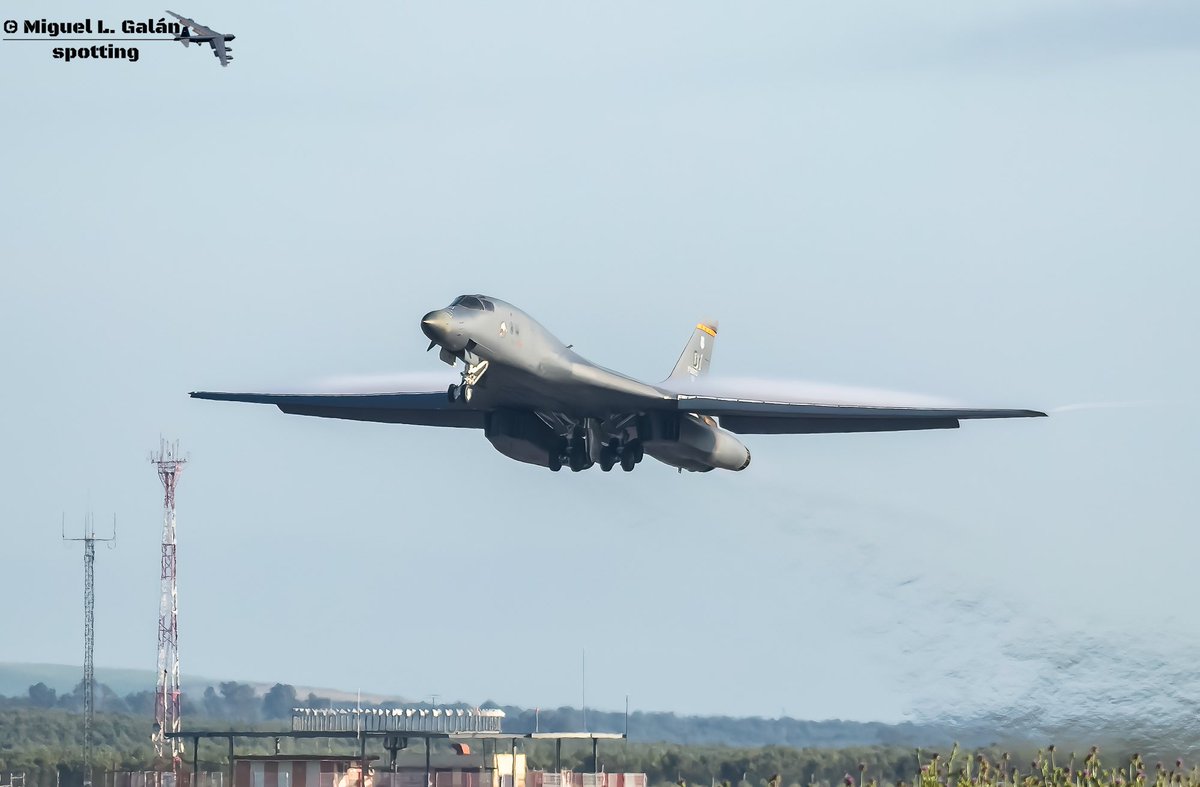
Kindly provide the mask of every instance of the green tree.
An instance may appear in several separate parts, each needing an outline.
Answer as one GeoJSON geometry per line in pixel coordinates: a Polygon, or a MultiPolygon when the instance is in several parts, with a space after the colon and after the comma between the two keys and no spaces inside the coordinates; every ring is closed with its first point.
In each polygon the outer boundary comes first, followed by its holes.
{"type": "Polygon", "coordinates": [[[211,718],[226,718],[227,714],[225,704],[222,698],[217,693],[212,686],[207,686],[204,692],[202,703],[205,715],[211,718]]]}
{"type": "Polygon", "coordinates": [[[265,694],[262,704],[262,712],[265,719],[286,719],[291,718],[292,709],[298,706],[296,690],[290,685],[277,683],[265,694]]]}
{"type": "Polygon", "coordinates": [[[52,708],[56,705],[57,701],[56,691],[52,688],[48,687],[44,682],[39,682],[29,687],[28,692],[30,705],[36,708],[52,708]]]}
{"type": "Polygon", "coordinates": [[[224,701],[227,717],[239,721],[252,722],[258,720],[261,714],[261,705],[251,685],[234,682],[221,682],[219,686],[224,701]]]}

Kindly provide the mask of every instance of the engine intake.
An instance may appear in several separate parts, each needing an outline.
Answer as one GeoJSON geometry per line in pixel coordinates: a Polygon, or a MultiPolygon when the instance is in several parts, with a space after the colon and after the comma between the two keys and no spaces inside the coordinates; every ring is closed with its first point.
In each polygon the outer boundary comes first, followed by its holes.
{"type": "Polygon", "coordinates": [[[519,411],[498,410],[485,415],[485,436],[499,452],[513,459],[524,462],[545,467],[549,466],[551,453],[557,449],[559,436],[538,417],[532,413],[519,411]]]}

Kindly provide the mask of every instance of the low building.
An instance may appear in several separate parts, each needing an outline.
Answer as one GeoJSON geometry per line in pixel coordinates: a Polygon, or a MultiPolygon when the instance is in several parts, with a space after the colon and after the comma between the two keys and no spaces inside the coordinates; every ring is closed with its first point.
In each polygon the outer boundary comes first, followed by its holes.
{"type": "MultiPolygon", "coordinates": [[[[358,757],[329,755],[295,755],[237,756],[234,761],[234,787],[371,787],[370,776],[371,768],[369,763],[366,784],[362,784],[361,761],[358,757]]],[[[368,756],[368,762],[377,758],[368,756]]]]}
{"type": "MultiPolygon", "coordinates": [[[[430,787],[513,787],[514,767],[513,755],[509,753],[489,753],[448,754],[442,753],[432,754],[430,761],[430,787]]],[[[381,766],[375,771],[373,787],[425,787],[426,764],[424,754],[419,752],[401,752],[397,758],[394,773],[390,771],[390,765],[381,766]]],[[[526,754],[519,752],[515,756],[516,787],[526,787],[526,754]]]]}

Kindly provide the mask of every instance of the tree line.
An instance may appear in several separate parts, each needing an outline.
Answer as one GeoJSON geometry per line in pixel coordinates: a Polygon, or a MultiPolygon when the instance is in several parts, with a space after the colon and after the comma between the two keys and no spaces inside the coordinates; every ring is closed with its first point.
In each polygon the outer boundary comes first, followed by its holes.
{"type": "MultiPolygon", "coordinates": [[[[277,683],[260,696],[252,685],[230,681],[207,687],[198,698],[186,692],[181,697],[181,714],[185,717],[203,718],[254,723],[261,721],[290,719],[294,707],[331,707],[331,700],[311,694],[302,699],[298,697],[295,687],[277,683]]],[[[82,712],[84,705],[84,683],[82,679],[71,691],[60,694],[42,681],[30,686],[25,695],[10,697],[0,695],[0,710],[13,709],[60,710],[77,713],[82,712]]],[[[102,682],[94,685],[95,710],[99,712],[153,718],[156,696],[154,691],[145,690],[119,695],[102,682]]]]}
{"type": "MultiPolygon", "coordinates": [[[[995,737],[992,729],[930,724],[866,722],[777,718],[678,715],[673,713],[636,711],[629,714],[589,709],[585,718],[581,709],[569,707],[533,709],[487,701],[482,706],[505,711],[504,729],[513,732],[589,730],[611,732],[628,732],[630,739],[676,743],[751,747],[777,745],[796,747],[915,746],[957,739],[969,746],[984,746],[995,737]]],[[[288,719],[294,707],[332,707],[331,699],[309,692],[302,697],[292,685],[277,683],[260,694],[252,684],[229,681],[205,687],[201,692],[185,691],[180,699],[183,718],[199,718],[249,723],[288,719]]],[[[26,695],[0,698],[0,708],[30,708],[81,711],[83,704],[82,680],[71,692],[59,694],[42,682],[29,687],[26,695]]],[[[119,695],[101,682],[94,687],[97,711],[153,718],[155,693],[148,690],[119,695]]],[[[392,701],[362,705],[369,708],[430,707],[427,703],[392,701]]],[[[453,703],[450,707],[471,707],[464,703],[453,703]]]]}
{"type": "MultiPolygon", "coordinates": [[[[581,709],[568,707],[533,709],[488,702],[481,705],[505,711],[504,730],[514,732],[591,730],[609,732],[628,732],[630,739],[673,743],[751,747],[774,745],[797,747],[905,746],[926,745],[956,738],[971,746],[985,745],[990,740],[985,732],[912,723],[892,724],[835,720],[816,721],[788,718],[738,718],[722,716],[683,716],[672,713],[636,711],[630,714],[589,709],[585,718],[581,709]]],[[[180,709],[184,718],[200,718],[252,724],[264,721],[288,720],[294,707],[332,707],[331,699],[310,693],[303,697],[289,684],[276,683],[260,695],[252,684],[229,681],[206,687],[201,693],[183,692],[180,709]]],[[[83,708],[83,681],[71,691],[60,695],[42,682],[29,687],[26,696],[0,697],[0,708],[59,709],[78,712],[83,708]]],[[[97,711],[153,718],[155,693],[148,690],[119,695],[100,682],[94,687],[97,711]]],[[[393,701],[363,704],[365,708],[428,707],[427,703],[393,701]]],[[[470,707],[464,703],[454,703],[450,707],[470,707]]]]}

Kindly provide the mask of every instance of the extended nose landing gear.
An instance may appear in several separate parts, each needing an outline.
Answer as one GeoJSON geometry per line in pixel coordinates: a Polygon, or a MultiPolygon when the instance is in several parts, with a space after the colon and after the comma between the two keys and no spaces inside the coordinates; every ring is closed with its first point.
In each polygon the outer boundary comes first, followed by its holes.
{"type": "Polygon", "coordinates": [[[489,362],[485,359],[473,364],[467,364],[465,369],[462,373],[462,384],[452,384],[448,387],[447,395],[450,402],[462,400],[470,403],[473,396],[473,389],[479,383],[489,366],[489,362]]]}

